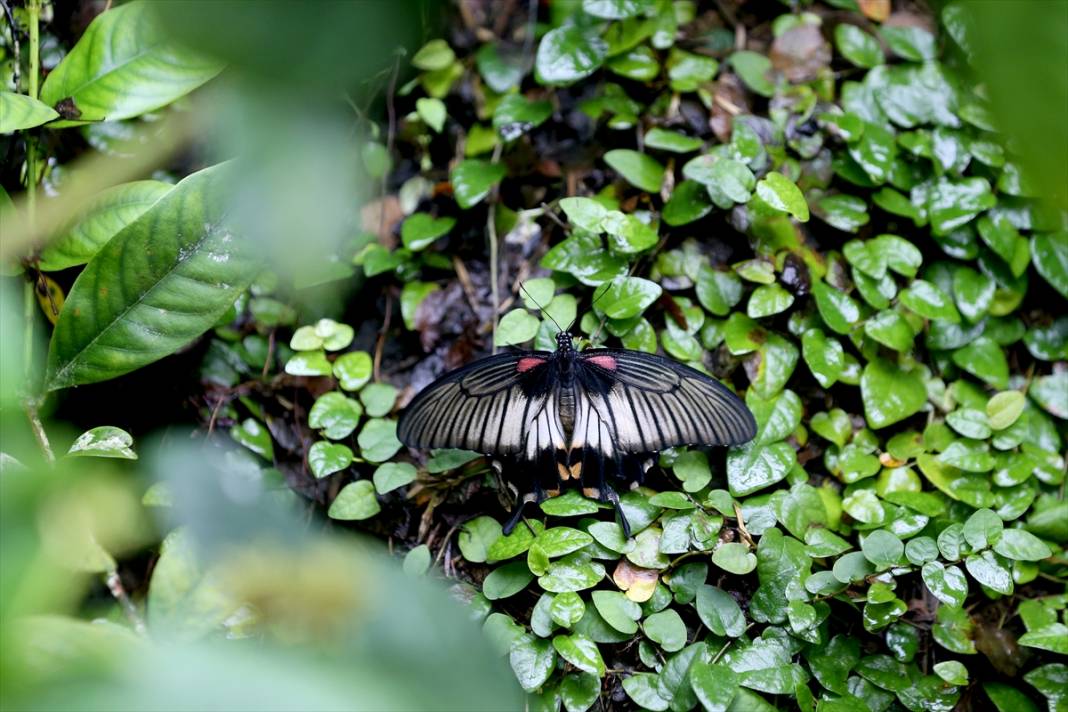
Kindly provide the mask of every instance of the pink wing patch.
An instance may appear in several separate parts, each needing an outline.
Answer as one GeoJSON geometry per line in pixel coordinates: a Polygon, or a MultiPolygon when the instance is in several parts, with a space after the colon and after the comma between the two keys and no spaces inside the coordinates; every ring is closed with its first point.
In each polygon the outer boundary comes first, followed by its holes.
{"type": "Polygon", "coordinates": [[[614,357],[607,355],[598,355],[586,359],[587,363],[592,363],[602,368],[609,370],[615,370],[617,367],[617,362],[614,357]]]}
{"type": "Polygon", "coordinates": [[[537,357],[523,357],[517,363],[516,368],[517,372],[523,373],[528,371],[541,365],[545,362],[545,359],[537,357]]]}

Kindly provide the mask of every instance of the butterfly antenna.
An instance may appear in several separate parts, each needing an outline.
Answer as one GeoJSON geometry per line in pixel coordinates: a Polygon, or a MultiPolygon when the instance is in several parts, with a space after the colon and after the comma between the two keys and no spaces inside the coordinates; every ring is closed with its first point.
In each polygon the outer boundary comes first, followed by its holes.
{"type": "MultiPolygon", "coordinates": [[[[591,303],[591,310],[595,306],[598,301],[609,291],[610,287],[608,282],[606,282],[596,288],[594,294],[594,298],[591,303]],[[598,293],[602,286],[604,289],[598,293]]],[[[607,316],[606,315],[601,318],[597,329],[591,334],[590,341],[594,343],[597,339],[607,320],[607,316]]]]}
{"type": "Polygon", "coordinates": [[[525,287],[524,283],[519,283],[520,290],[537,306],[544,316],[548,317],[557,328],[559,332],[566,332],[570,327],[570,324],[567,330],[563,328],[558,324],[553,317],[530,293],[525,287]]]}

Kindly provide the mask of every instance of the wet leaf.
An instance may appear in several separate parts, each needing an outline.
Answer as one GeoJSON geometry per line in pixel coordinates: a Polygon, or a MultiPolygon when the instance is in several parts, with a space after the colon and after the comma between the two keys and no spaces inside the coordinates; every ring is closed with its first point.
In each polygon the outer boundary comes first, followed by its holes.
{"type": "Polygon", "coordinates": [[[634,186],[651,193],[659,193],[664,177],[665,169],[657,160],[648,155],[629,149],[615,149],[604,153],[604,159],[607,164],[634,186]]]}

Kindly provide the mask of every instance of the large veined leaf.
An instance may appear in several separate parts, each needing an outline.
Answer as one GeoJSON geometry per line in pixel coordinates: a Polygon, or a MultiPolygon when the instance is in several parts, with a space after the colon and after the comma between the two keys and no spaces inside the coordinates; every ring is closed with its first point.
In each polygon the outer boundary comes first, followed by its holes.
{"type": "Polygon", "coordinates": [[[171,189],[172,185],[159,181],[146,180],[119,185],[104,191],[92,201],[82,216],[60,237],[45,248],[40,257],[39,268],[45,271],[59,270],[86,263],[117,233],[142,214],[171,189]]]}
{"type": "Polygon", "coordinates": [[[6,91],[0,91],[0,134],[7,134],[19,130],[31,128],[47,122],[59,116],[57,112],[47,105],[28,96],[6,91]]]}
{"type": "Polygon", "coordinates": [[[189,176],[108,242],[87,265],[70,291],[50,342],[46,381],[49,390],[110,379],[133,370],[173,353],[212,326],[253,278],[256,266],[228,225],[226,166],[216,166],[189,176]]]}
{"type": "MultiPolygon", "coordinates": [[[[83,121],[119,120],[134,117],[169,104],[200,86],[222,70],[221,64],[181,46],[170,40],[147,3],[134,2],[111,9],[95,19],[72,50],[48,76],[41,89],[41,101],[52,106],[65,99],[71,99],[65,118],[83,121]]],[[[55,126],[70,125],[77,122],[57,122],[55,126]]]]}

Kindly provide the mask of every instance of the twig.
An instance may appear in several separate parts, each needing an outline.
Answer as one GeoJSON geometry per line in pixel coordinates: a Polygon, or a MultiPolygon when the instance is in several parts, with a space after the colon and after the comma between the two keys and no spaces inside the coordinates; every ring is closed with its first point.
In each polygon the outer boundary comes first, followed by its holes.
{"type": "Polygon", "coordinates": [[[452,261],[457,277],[460,282],[472,311],[477,315],[478,309],[478,301],[476,293],[468,271],[462,260],[454,253],[452,261]]]}
{"type": "Polygon", "coordinates": [[[56,459],[51,447],[47,434],[39,415],[39,402],[37,398],[32,396],[26,398],[23,403],[26,413],[36,440],[43,453],[48,464],[53,465],[56,459]]]}
{"type": "MultiPolygon", "coordinates": [[[[493,190],[494,201],[487,201],[487,233],[489,241],[492,318],[491,327],[492,353],[496,354],[498,350],[496,336],[500,309],[498,251],[498,239],[495,222],[495,210],[497,190],[496,186],[493,190]]],[[[499,143],[494,151],[492,163],[496,164],[500,159],[501,147],[499,143]]]]}
{"type": "Polygon", "coordinates": [[[737,520],[737,524],[739,531],[750,547],[755,548],[755,544],[745,525],[743,518],[743,514],[740,507],[737,502],[733,502],[733,506],[737,520]]]}
{"type": "Polygon", "coordinates": [[[269,372],[269,368],[274,355],[276,336],[276,329],[272,328],[269,334],[268,350],[264,365],[261,372],[261,378],[266,378],[269,372]]]}
{"type": "Polygon", "coordinates": [[[383,323],[377,338],[373,363],[373,376],[375,382],[380,382],[381,378],[380,366],[386,335],[390,325],[392,313],[392,297],[387,291],[385,313],[383,319],[383,323]]]}
{"type": "Polygon", "coordinates": [[[117,571],[112,569],[105,575],[105,581],[109,590],[120,606],[136,632],[141,635],[147,635],[147,626],[139,611],[128,595],[122,584],[121,579],[117,571]]]}

